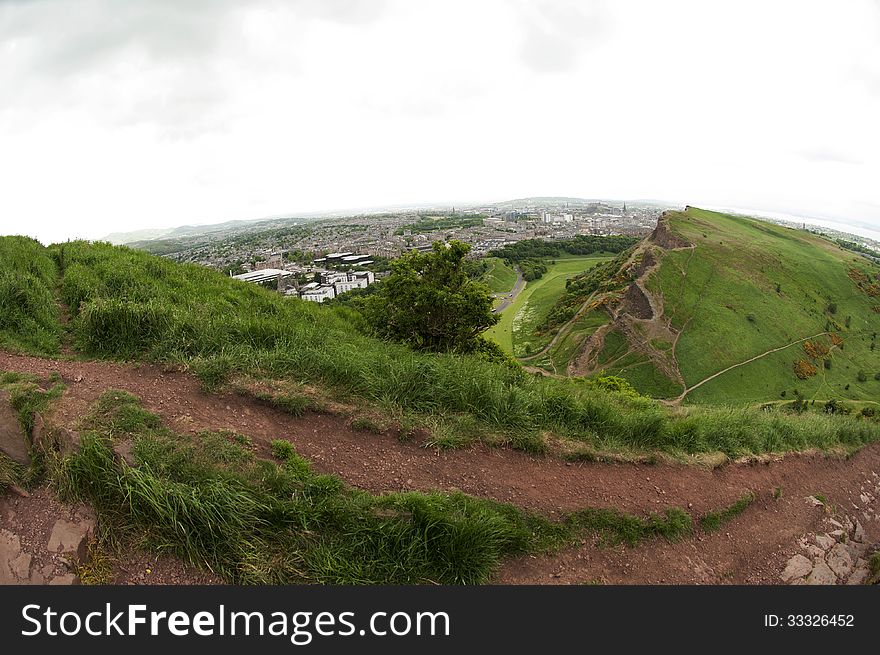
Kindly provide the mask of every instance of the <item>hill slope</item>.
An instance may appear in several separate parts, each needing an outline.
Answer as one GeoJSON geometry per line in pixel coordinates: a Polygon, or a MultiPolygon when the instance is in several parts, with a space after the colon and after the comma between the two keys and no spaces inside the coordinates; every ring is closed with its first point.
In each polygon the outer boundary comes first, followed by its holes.
{"type": "Polygon", "coordinates": [[[709,403],[748,403],[801,398],[817,402],[835,398],[873,402],[880,390],[880,351],[874,348],[880,326],[880,270],[875,263],[812,233],[689,207],[683,212],[665,212],[652,236],[643,241],[622,267],[618,276],[633,279],[627,286],[596,297],[605,301],[605,323],[584,340],[569,363],[569,374],[586,375],[602,370],[624,377],[644,393],[679,401],[709,403]]]}
{"type": "MultiPolygon", "coordinates": [[[[252,392],[300,413],[310,407],[331,407],[341,402],[410,434],[421,434],[425,444],[435,447],[458,447],[480,442],[577,458],[664,452],[677,456],[719,451],[731,455],[817,448],[850,450],[880,439],[878,420],[854,416],[796,416],[752,410],[705,407],[674,410],[598,381],[534,376],[513,363],[493,361],[474,355],[420,353],[370,336],[359,313],[344,307],[329,308],[284,297],[195,265],[181,265],[124,247],[73,242],[45,249],[35,242],[5,241],[12,254],[21,261],[41,261],[51,266],[40,296],[23,296],[15,286],[0,287],[0,304],[14,313],[1,347],[54,356],[150,361],[182,365],[197,373],[208,389],[247,387],[248,381],[277,387],[278,393],[252,392]],[[24,344],[29,331],[39,319],[54,338],[44,344],[24,344]]],[[[647,270],[648,258],[631,253],[630,275],[647,270]]]]}

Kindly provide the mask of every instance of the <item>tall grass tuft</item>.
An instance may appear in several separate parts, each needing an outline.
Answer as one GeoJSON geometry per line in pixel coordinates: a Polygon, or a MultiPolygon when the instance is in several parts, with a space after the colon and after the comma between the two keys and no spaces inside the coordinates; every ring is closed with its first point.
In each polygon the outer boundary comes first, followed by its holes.
{"type": "Polygon", "coordinates": [[[60,313],[53,295],[58,275],[56,265],[46,248],[33,239],[17,236],[0,237],[0,347],[28,353],[55,355],[59,353],[61,332],[60,313]]]}

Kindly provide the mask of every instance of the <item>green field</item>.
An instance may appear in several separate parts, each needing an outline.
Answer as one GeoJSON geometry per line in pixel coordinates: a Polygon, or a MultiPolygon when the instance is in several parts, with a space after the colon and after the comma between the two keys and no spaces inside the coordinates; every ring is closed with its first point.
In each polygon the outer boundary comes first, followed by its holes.
{"type": "Polygon", "coordinates": [[[504,293],[512,290],[517,280],[517,271],[505,263],[502,259],[495,257],[488,257],[483,260],[491,267],[479,280],[488,286],[493,293],[504,293]]]}
{"type": "Polygon", "coordinates": [[[548,344],[553,337],[552,333],[541,335],[535,334],[535,329],[543,323],[554,304],[564,289],[566,280],[570,276],[583,272],[599,262],[607,261],[610,257],[601,255],[559,258],[539,280],[527,283],[525,288],[516,299],[502,314],[501,321],[488,331],[485,335],[500,344],[505,351],[519,357],[535,354],[548,344]]]}

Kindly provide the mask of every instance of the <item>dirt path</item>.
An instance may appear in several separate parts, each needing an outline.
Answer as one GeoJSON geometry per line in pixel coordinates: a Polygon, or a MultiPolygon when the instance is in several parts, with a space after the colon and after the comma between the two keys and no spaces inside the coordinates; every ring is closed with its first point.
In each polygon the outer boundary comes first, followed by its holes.
{"type": "MultiPolygon", "coordinates": [[[[228,429],[250,435],[257,443],[285,437],[321,472],[336,474],[353,486],[379,493],[404,490],[455,490],[507,502],[551,516],[585,507],[608,507],[639,514],[675,506],[686,508],[696,516],[730,505],[749,490],[762,499],[727,529],[737,537],[719,542],[719,536],[672,545],[659,542],[636,549],[596,549],[592,543],[554,557],[510,561],[497,578],[503,582],[585,581],[596,575],[604,580],[647,581],[633,573],[644,557],[651,561],[642,573],[664,577],[664,581],[699,581],[666,563],[665,553],[682,553],[695,548],[713,570],[732,568],[732,580],[751,580],[743,567],[763,566],[769,573],[794,533],[810,529],[816,517],[803,502],[803,496],[821,492],[835,503],[858,503],[858,485],[865,476],[880,470],[880,444],[869,446],[847,461],[816,455],[793,456],[763,465],[729,465],[716,470],[668,464],[657,465],[568,463],[556,458],[531,456],[518,451],[478,446],[467,450],[435,451],[413,442],[400,443],[396,434],[375,434],[351,429],[343,416],[310,413],[298,419],[239,395],[204,393],[193,376],[148,365],[49,360],[0,352],[0,369],[44,375],[57,371],[68,386],[52,417],[53,422],[71,427],[106,388],[121,388],[142,398],[147,408],[161,415],[170,428],[186,433],[203,429],[228,429]],[[570,574],[550,580],[543,578],[563,565],[570,574]],[[784,489],[783,500],[770,501],[773,489],[784,489]],[[737,557],[724,565],[731,552],[737,557]],[[724,548],[709,548],[718,541],[724,548]]],[[[880,540],[880,522],[869,527],[880,540]]]]}
{"type": "Polygon", "coordinates": [[[690,387],[685,389],[680,396],[667,402],[669,405],[678,405],[690,392],[717,377],[735,368],[745,365],[769,355],[791,347],[805,341],[829,334],[823,331],[815,335],[803,338],[783,346],[772,349],[739,363],[730,366],[704,379],[690,387]]]}

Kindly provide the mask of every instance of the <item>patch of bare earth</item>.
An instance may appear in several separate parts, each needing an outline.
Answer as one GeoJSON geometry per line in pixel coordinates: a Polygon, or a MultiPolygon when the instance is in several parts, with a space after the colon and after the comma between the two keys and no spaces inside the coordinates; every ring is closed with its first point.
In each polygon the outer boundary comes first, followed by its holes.
{"type": "MultiPolygon", "coordinates": [[[[814,454],[792,456],[762,464],[732,464],[713,470],[694,466],[584,463],[572,464],[553,457],[536,457],[518,451],[480,446],[462,450],[440,451],[426,448],[420,443],[399,441],[396,434],[375,434],[351,429],[345,417],[311,412],[298,419],[243,395],[204,393],[193,376],[152,366],[96,362],[55,361],[0,352],[0,370],[24,371],[44,376],[57,371],[68,385],[50,420],[58,425],[72,427],[99,395],[108,388],[120,388],[140,397],[148,409],[162,416],[169,427],[181,432],[225,429],[247,434],[262,446],[274,439],[286,439],[321,472],[335,474],[353,486],[377,493],[406,490],[456,490],[509,503],[553,517],[585,507],[607,507],[642,515],[675,507],[685,508],[696,517],[727,506],[751,490],[758,498],[744,513],[713,534],[696,533],[693,538],[674,544],[659,540],[634,548],[597,546],[593,541],[551,556],[507,561],[495,580],[505,583],[581,583],[595,581],[614,583],[779,583],[779,574],[796,547],[797,536],[820,528],[821,510],[804,504],[803,498],[820,492],[833,504],[860,503],[858,489],[865,476],[880,470],[880,444],[869,446],[847,460],[814,454]],[[780,488],[782,497],[774,500],[773,490],[780,488]]],[[[864,528],[878,541],[880,524],[876,519],[864,528]]]]}

